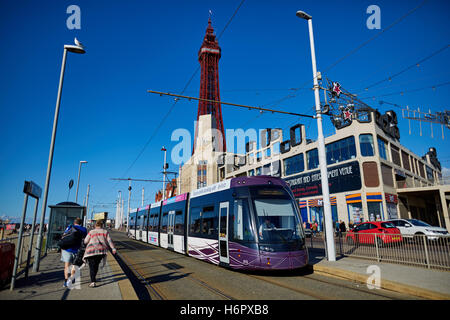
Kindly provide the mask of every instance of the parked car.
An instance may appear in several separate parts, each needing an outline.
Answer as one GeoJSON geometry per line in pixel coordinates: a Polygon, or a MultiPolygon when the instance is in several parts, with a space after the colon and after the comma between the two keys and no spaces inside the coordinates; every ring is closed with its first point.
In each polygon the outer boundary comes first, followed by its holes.
{"type": "Polygon", "coordinates": [[[429,240],[435,240],[439,238],[439,236],[443,236],[448,237],[450,236],[449,232],[444,228],[432,226],[420,220],[414,219],[392,219],[388,220],[397,227],[400,231],[403,237],[412,238],[415,236],[426,235],[429,240]]]}
{"type": "Polygon", "coordinates": [[[364,222],[357,225],[346,234],[346,239],[347,243],[352,244],[375,244],[375,240],[378,246],[380,247],[388,243],[397,243],[402,242],[402,238],[401,233],[399,229],[395,227],[395,225],[390,222],[384,221],[371,221],[369,222],[364,222]]]}

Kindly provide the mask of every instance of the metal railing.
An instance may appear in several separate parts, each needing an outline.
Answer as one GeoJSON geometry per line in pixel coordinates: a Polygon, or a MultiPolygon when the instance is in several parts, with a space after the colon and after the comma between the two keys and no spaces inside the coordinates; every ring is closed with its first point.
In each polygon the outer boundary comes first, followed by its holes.
{"type": "MultiPolygon", "coordinates": [[[[335,241],[336,255],[363,258],[372,260],[395,263],[419,266],[428,268],[439,269],[450,271],[450,237],[434,235],[433,236],[419,235],[412,237],[403,237],[399,239],[393,239],[393,237],[399,237],[399,235],[389,235],[390,237],[380,234],[357,234],[346,232],[334,236],[335,241]]],[[[306,244],[308,248],[326,249],[323,235],[319,235],[306,240],[306,244]]]]}
{"type": "MultiPolygon", "coordinates": [[[[38,235],[38,231],[34,233],[33,242],[30,249],[30,239],[31,233],[24,233],[22,239],[22,244],[21,249],[19,253],[19,257],[18,262],[19,269],[25,268],[28,258],[30,259],[29,263],[33,263],[34,254],[34,250],[36,247],[38,235]],[[30,257],[28,257],[28,253],[30,253],[30,257]]],[[[18,235],[10,235],[0,240],[0,243],[10,243],[14,244],[15,248],[17,248],[18,240],[18,235]]],[[[46,237],[44,233],[43,244],[42,248],[45,248],[46,237]]],[[[41,250],[41,257],[45,256],[45,250],[41,250]]],[[[14,255],[16,252],[14,250],[14,255]]]]}

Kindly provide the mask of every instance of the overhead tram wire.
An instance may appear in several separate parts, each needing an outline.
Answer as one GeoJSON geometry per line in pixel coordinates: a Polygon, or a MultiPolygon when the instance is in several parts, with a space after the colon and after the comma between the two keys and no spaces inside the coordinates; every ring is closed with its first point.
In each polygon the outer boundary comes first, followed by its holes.
{"type": "Polygon", "coordinates": [[[368,89],[387,81],[391,81],[394,77],[396,77],[413,68],[428,60],[442,52],[450,47],[450,45],[446,43],[446,45],[426,57],[395,73],[383,79],[373,83],[371,85],[367,86],[363,89],[356,92],[356,94],[365,90],[367,91],[368,89]]]}
{"type": "Polygon", "coordinates": [[[353,49],[341,58],[339,59],[323,71],[326,72],[333,68],[338,64],[359,50],[375,39],[377,38],[385,32],[390,29],[397,24],[417,10],[427,2],[429,0],[424,0],[417,6],[409,11],[391,24],[387,27],[379,32],[375,35],[366,41],[365,41],[355,48],[353,49]]]}
{"type": "MultiPolygon", "coordinates": [[[[324,73],[330,70],[347,58],[365,46],[372,41],[377,38],[382,34],[390,29],[424,5],[428,0],[423,0],[420,4],[409,11],[384,29],[371,38],[365,41],[355,48],[350,51],[342,57],[337,60],[328,67],[324,69],[324,73]]],[[[295,98],[297,94],[292,93],[279,99],[274,102],[263,105],[264,106],[272,106],[288,99],[295,98]]],[[[309,79],[303,83],[297,88],[293,88],[293,93],[308,88],[304,87],[311,81],[309,79]]],[[[246,124],[257,119],[261,115],[258,115],[252,120],[247,121],[246,124]]],[[[313,110],[315,107],[310,108],[313,110]]]]}
{"type": "Polygon", "coordinates": [[[434,85],[418,88],[415,89],[405,90],[395,92],[384,94],[372,96],[358,97],[358,98],[362,100],[373,99],[380,97],[383,97],[395,95],[402,95],[406,93],[416,92],[428,89],[433,89],[433,90],[439,87],[450,85],[450,81],[442,83],[441,83],[434,85]]]}
{"type": "Polygon", "coordinates": [[[301,117],[314,118],[315,116],[297,113],[279,110],[269,109],[267,108],[251,106],[232,103],[225,102],[217,100],[206,99],[187,96],[180,95],[176,94],[162,92],[150,90],[148,90],[149,93],[153,93],[155,94],[171,96],[190,100],[192,99],[194,100],[210,102],[215,103],[219,103],[222,105],[226,105],[238,107],[242,108],[253,109],[261,111],[266,111],[274,113],[279,113],[289,115],[297,116],[301,117]]]}
{"type": "MultiPolygon", "coordinates": [[[[423,0],[420,4],[409,11],[385,28],[369,39],[363,42],[359,45],[337,60],[326,68],[322,70],[320,74],[324,74],[346,59],[377,38],[385,32],[389,30],[400,22],[408,16],[416,11],[425,4],[429,0],[423,0]]],[[[311,80],[307,80],[301,85],[299,87],[295,92],[305,88],[303,87],[308,84],[311,80]]],[[[290,99],[288,98],[293,98],[297,95],[290,94],[279,100],[290,99]]]]}
{"type": "MultiPolygon", "coordinates": [[[[155,129],[153,133],[147,141],[144,146],[135,159],[125,172],[120,176],[124,177],[131,169],[142,155],[147,147],[156,135],[157,133],[173,110],[178,100],[175,100],[163,118],[155,129]]],[[[246,0],[242,0],[220,33],[217,39],[218,41],[228,27],[245,1],[246,0]]],[[[183,94],[187,89],[190,84],[198,72],[201,66],[198,66],[186,84],[181,92],[183,94]]],[[[112,188],[113,190],[119,182],[116,182],[112,188]]]]}

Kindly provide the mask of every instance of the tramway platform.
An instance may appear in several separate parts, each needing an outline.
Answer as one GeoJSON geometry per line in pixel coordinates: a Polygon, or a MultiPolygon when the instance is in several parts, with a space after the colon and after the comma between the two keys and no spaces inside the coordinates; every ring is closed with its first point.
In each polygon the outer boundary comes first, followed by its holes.
{"type": "Polygon", "coordinates": [[[403,265],[391,263],[379,262],[372,260],[347,257],[337,257],[335,261],[331,262],[326,259],[324,250],[318,249],[309,249],[310,264],[315,272],[347,279],[353,281],[359,282],[363,285],[371,284],[376,291],[375,283],[384,289],[416,296],[427,299],[440,300],[450,300],[450,271],[442,271],[412,266],[403,265]],[[378,283],[371,281],[378,273],[379,279],[378,283]]]}
{"type": "Polygon", "coordinates": [[[8,284],[0,290],[0,300],[82,300],[86,301],[105,300],[138,300],[137,296],[129,280],[113,256],[109,253],[107,256],[107,261],[104,267],[100,267],[97,277],[97,287],[93,288],[88,287],[90,282],[89,271],[89,267],[86,266],[80,270],[81,277],[73,285],[68,288],[63,287],[64,279],[64,263],[60,261],[61,254],[56,252],[50,252],[41,260],[39,272],[33,273],[30,268],[28,279],[26,280],[23,273],[16,279],[14,291],[10,291],[10,285],[8,284]]]}

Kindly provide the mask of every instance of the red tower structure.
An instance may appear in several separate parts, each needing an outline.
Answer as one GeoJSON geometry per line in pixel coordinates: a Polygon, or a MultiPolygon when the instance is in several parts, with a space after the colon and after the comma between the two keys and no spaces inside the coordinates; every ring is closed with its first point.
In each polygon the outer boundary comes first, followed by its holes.
{"type": "MultiPolygon", "coordinates": [[[[211,18],[209,18],[205,36],[201,47],[198,53],[198,57],[201,67],[200,98],[209,100],[220,101],[218,63],[221,56],[221,49],[218,44],[213,28],[211,25],[211,18]]],[[[199,100],[197,121],[193,152],[194,154],[195,150],[198,131],[198,123],[200,115],[211,114],[212,116],[212,128],[216,130],[216,141],[214,141],[215,151],[219,152],[226,151],[224,128],[220,103],[204,101],[199,100]]]]}

